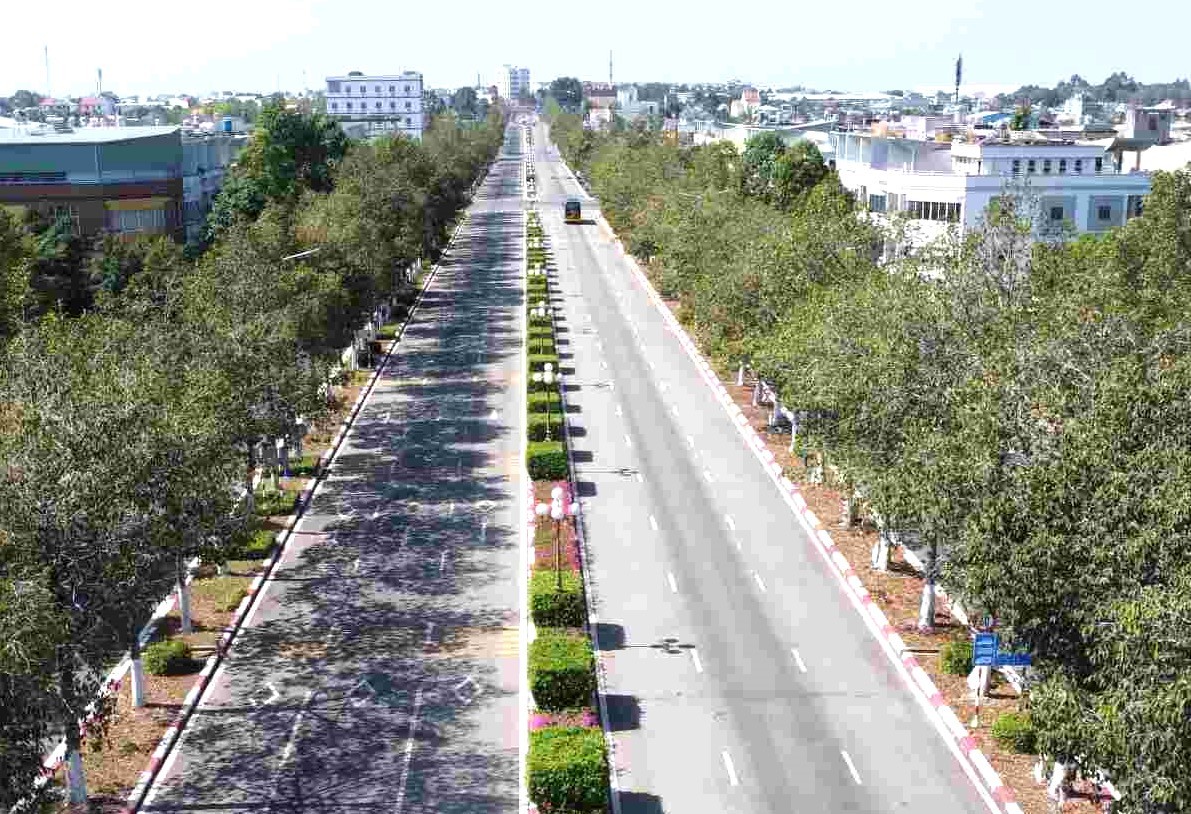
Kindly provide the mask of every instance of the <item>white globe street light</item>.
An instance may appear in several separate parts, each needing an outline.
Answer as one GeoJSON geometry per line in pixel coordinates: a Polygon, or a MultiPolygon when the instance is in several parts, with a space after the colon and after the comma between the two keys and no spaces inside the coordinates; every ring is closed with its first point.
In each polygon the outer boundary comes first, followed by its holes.
{"type": "Polygon", "coordinates": [[[572,522],[580,512],[579,502],[564,503],[565,491],[561,486],[555,486],[551,492],[551,500],[549,504],[542,502],[535,505],[535,513],[540,518],[550,517],[553,527],[554,566],[556,574],[556,584],[558,592],[562,590],[561,567],[561,551],[562,527],[568,520],[572,522]]]}

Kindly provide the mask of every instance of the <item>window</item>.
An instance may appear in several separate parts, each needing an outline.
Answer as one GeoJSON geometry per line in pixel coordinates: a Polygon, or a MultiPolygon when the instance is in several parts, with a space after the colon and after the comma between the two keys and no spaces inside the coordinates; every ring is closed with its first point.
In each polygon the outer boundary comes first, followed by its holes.
{"type": "Polygon", "coordinates": [[[388,87],[388,91],[391,95],[395,93],[395,86],[393,85],[389,85],[388,87]]]}
{"type": "Polygon", "coordinates": [[[1050,221],[1056,223],[1061,222],[1064,218],[1064,210],[1062,206],[1052,206],[1050,209],[1050,221]]]}
{"type": "Polygon", "coordinates": [[[1097,216],[1099,221],[1104,222],[1110,221],[1112,217],[1112,210],[1110,205],[1101,204],[1097,208],[1097,216]]]}
{"type": "Polygon", "coordinates": [[[111,231],[121,233],[152,232],[163,232],[167,229],[165,209],[149,209],[147,210],[112,210],[107,213],[107,228],[111,231]]]}
{"type": "Polygon", "coordinates": [[[411,107],[411,102],[407,101],[405,103],[405,109],[410,111],[411,107]]]}
{"type": "Polygon", "coordinates": [[[338,81],[329,81],[327,89],[329,93],[339,93],[340,91],[341,83],[338,81]]]}
{"type": "Polygon", "coordinates": [[[1082,174],[1082,159],[1074,159],[1074,174],[1082,174]]]}
{"type": "Polygon", "coordinates": [[[914,218],[937,221],[958,222],[961,214],[961,205],[957,203],[947,203],[931,201],[909,201],[907,209],[914,218]]]}
{"type": "Polygon", "coordinates": [[[1051,171],[1052,163],[1051,159],[1043,159],[1043,173],[1048,175],[1051,171]]]}
{"type": "Polygon", "coordinates": [[[395,110],[396,108],[396,103],[391,101],[389,104],[390,104],[390,110],[395,110]]]}
{"type": "Polygon", "coordinates": [[[346,101],[346,109],[350,111],[351,109],[352,111],[352,102],[348,101],[347,103],[346,101]]]}
{"type": "Polygon", "coordinates": [[[1148,130],[1153,131],[1157,131],[1157,116],[1152,114],[1148,116],[1148,130]]]}
{"type": "Polygon", "coordinates": [[[338,110],[338,103],[336,102],[332,102],[331,105],[332,110],[338,110]]]}
{"type": "Polygon", "coordinates": [[[352,92],[352,88],[350,84],[344,86],[344,92],[349,94],[352,92]]]}
{"type": "Polygon", "coordinates": [[[1131,218],[1141,216],[1143,209],[1144,196],[1138,195],[1129,195],[1127,201],[1127,216],[1131,218]]]}
{"type": "Polygon", "coordinates": [[[1059,167],[1058,172],[1061,174],[1065,174],[1067,171],[1067,159],[1060,159],[1058,167],[1059,167]]]}
{"type": "Polygon", "coordinates": [[[1098,156],[1095,160],[1095,172],[1098,174],[1103,171],[1103,158],[1098,156]]]}
{"type": "Polygon", "coordinates": [[[380,85],[376,85],[375,87],[374,85],[374,92],[379,94],[380,92],[381,94],[381,87],[380,85]]]}
{"type": "Polygon", "coordinates": [[[1029,159],[1027,163],[1027,173],[1032,174],[1036,172],[1036,161],[1033,159],[1029,159]]]}
{"type": "Polygon", "coordinates": [[[869,195],[868,200],[869,210],[873,212],[886,212],[887,200],[885,195],[869,195]]]}
{"type": "Polygon", "coordinates": [[[1021,159],[1013,159],[1012,164],[1012,171],[1013,175],[1021,175],[1021,159]]]}
{"type": "Polygon", "coordinates": [[[409,85],[405,85],[404,87],[404,91],[405,93],[409,93],[410,89],[410,86],[409,85]]]}

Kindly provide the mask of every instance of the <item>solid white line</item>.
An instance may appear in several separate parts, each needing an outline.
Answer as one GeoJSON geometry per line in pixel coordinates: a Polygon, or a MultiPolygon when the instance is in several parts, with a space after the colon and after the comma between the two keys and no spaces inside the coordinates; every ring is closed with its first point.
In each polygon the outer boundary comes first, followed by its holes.
{"type": "Polygon", "coordinates": [[[691,649],[690,651],[696,672],[701,673],[703,672],[703,667],[699,656],[696,649],[691,649]]]}
{"type": "Polygon", "coordinates": [[[652,514],[649,516],[649,520],[651,527],[654,531],[658,531],[659,527],[656,518],[652,514]]]}
{"type": "Polygon", "coordinates": [[[622,407],[618,403],[615,407],[615,411],[617,416],[622,416],[623,414],[622,407]]]}
{"type": "Polygon", "coordinates": [[[801,672],[806,673],[808,669],[799,652],[796,648],[791,648],[791,651],[797,665],[801,671],[801,672]]]}
{"type": "Polygon", "coordinates": [[[754,570],[753,575],[754,579],[762,592],[764,592],[767,590],[765,585],[760,575],[754,570]]]}
{"type": "Polygon", "coordinates": [[[739,781],[733,763],[729,754],[725,749],[721,754],[729,779],[730,786],[739,786],[739,781]]]}
{"type": "Polygon", "coordinates": [[[414,743],[418,720],[418,714],[422,704],[423,692],[420,687],[416,692],[414,708],[411,715],[409,735],[404,750],[403,764],[396,809],[397,814],[401,814],[403,809],[414,743]]]}
{"type": "Polygon", "coordinates": [[[736,527],[734,520],[730,514],[725,514],[725,522],[727,526],[730,530],[735,531],[736,527]]]}
{"type": "Polygon", "coordinates": [[[443,573],[445,570],[448,552],[444,550],[441,554],[440,561],[440,573],[443,573]]]}
{"type": "Polygon", "coordinates": [[[601,359],[600,363],[602,369],[606,370],[608,369],[608,365],[606,361],[601,359]]]}
{"type": "Polygon", "coordinates": [[[677,417],[679,414],[679,409],[677,405],[672,405],[671,408],[671,412],[677,417]]]}
{"type": "Polygon", "coordinates": [[[625,438],[625,442],[627,446],[632,447],[632,441],[629,435],[626,433],[624,437],[625,438]]]}
{"type": "Polygon", "coordinates": [[[427,646],[433,645],[433,636],[434,622],[428,622],[427,624],[425,640],[424,644],[427,646]]]}
{"type": "Polygon", "coordinates": [[[857,785],[862,785],[862,781],[852,760],[847,751],[841,750],[841,754],[854,780],[857,785]]]}
{"type": "Polygon", "coordinates": [[[453,516],[455,509],[455,502],[451,501],[449,504],[448,516],[453,516]]]}
{"type": "Polygon", "coordinates": [[[636,478],[639,483],[643,483],[644,481],[643,475],[639,472],[636,474],[636,478]]]}
{"type": "Polygon", "coordinates": [[[714,479],[710,471],[705,469],[703,473],[704,478],[710,483],[714,481],[714,479]]]}
{"type": "Polygon", "coordinates": [[[687,439],[688,445],[693,449],[695,446],[695,440],[693,436],[688,434],[687,439]]]}
{"type": "Polygon", "coordinates": [[[670,572],[667,572],[667,579],[670,586],[672,592],[677,593],[678,589],[674,575],[670,572]]]}

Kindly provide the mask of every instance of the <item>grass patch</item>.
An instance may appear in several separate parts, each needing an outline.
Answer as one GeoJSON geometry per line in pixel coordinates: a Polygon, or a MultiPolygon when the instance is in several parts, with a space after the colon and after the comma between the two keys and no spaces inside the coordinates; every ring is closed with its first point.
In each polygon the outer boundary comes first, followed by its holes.
{"type": "Polygon", "coordinates": [[[535,624],[541,627],[582,627],[586,620],[586,609],[584,598],[582,580],[579,574],[564,567],[561,572],[562,590],[558,588],[558,574],[551,568],[536,570],[531,574],[530,591],[531,616],[535,624]]]}
{"type": "Polygon", "coordinates": [[[560,441],[541,442],[529,442],[527,446],[527,467],[529,476],[533,480],[562,480],[567,478],[569,471],[564,444],[560,441]]]}
{"type": "Polygon", "coordinates": [[[243,597],[247,595],[247,581],[241,577],[219,576],[206,579],[196,580],[192,585],[192,590],[195,596],[200,596],[210,600],[217,611],[222,612],[234,611],[239,605],[243,597]]]}

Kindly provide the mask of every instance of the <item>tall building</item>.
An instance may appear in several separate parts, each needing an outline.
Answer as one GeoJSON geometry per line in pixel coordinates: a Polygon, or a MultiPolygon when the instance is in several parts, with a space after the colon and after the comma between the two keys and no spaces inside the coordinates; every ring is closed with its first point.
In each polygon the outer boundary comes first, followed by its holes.
{"type": "Polygon", "coordinates": [[[366,137],[390,133],[399,133],[420,140],[426,125],[423,104],[423,78],[421,73],[409,71],[396,75],[382,75],[366,76],[359,72],[352,72],[345,76],[326,77],[326,112],[332,117],[338,120],[348,134],[357,137],[366,137]]]}
{"type": "Polygon", "coordinates": [[[498,72],[494,83],[501,98],[514,101],[523,96],[532,96],[533,92],[530,86],[530,77],[528,68],[517,67],[506,64],[498,72]]]}

